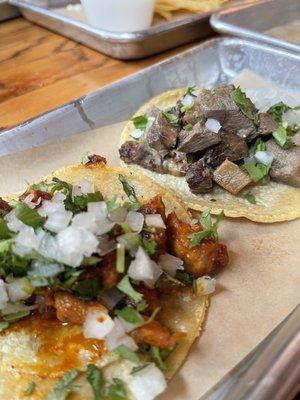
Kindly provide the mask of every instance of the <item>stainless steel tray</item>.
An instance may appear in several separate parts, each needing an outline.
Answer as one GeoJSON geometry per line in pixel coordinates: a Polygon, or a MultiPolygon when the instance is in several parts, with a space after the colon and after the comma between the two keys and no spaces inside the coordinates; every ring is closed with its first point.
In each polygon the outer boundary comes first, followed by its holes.
{"type": "MultiPolygon", "coordinates": [[[[97,127],[128,119],[140,104],[157,94],[168,89],[195,84],[210,86],[228,82],[243,70],[247,68],[276,83],[283,85],[291,91],[300,92],[300,56],[281,49],[272,48],[263,44],[235,38],[218,38],[206,42],[187,51],[124,79],[9,130],[3,131],[0,135],[0,156],[45,143],[97,127]]],[[[201,400],[286,400],[299,380],[299,349],[300,331],[299,306],[284,323],[283,323],[269,336],[215,387],[204,396],[201,400]]]]}
{"type": "Polygon", "coordinates": [[[155,25],[148,29],[143,31],[123,33],[110,32],[99,29],[77,19],[66,16],[54,10],[69,4],[74,4],[80,2],[77,0],[11,0],[10,3],[18,7],[23,16],[29,20],[40,25],[77,41],[115,58],[124,59],[134,59],[146,57],[192,41],[196,39],[205,37],[214,32],[209,24],[209,18],[212,13],[206,13],[190,16],[171,22],[165,22],[155,25]]]}
{"type": "Polygon", "coordinates": [[[20,14],[17,8],[11,5],[9,5],[7,0],[0,0],[0,22],[3,21],[13,18],[19,15],[21,15],[20,14]]]}
{"type": "Polygon", "coordinates": [[[210,86],[230,81],[235,76],[244,69],[247,68],[276,83],[283,85],[291,91],[300,92],[300,56],[286,51],[270,47],[266,45],[235,38],[221,38],[210,40],[178,55],[141,71],[117,82],[109,85],[16,127],[3,131],[0,135],[0,156],[20,150],[50,142],[54,140],[88,130],[128,119],[139,106],[155,95],[169,89],[196,84],[210,86]]]}
{"type": "Polygon", "coordinates": [[[245,4],[227,8],[213,14],[210,20],[211,26],[218,32],[255,40],[264,42],[268,44],[278,46],[295,52],[300,53],[300,0],[263,0],[254,4],[245,4]]]}

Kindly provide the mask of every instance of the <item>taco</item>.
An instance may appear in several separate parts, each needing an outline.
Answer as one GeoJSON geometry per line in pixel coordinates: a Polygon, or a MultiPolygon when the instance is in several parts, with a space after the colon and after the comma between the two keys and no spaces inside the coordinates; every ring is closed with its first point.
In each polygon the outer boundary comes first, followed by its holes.
{"type": "Polygon", "coordinates": [[[229,263],[226,247],[217,242],[217,227],[220,219],[213,223],[207,210],[201,217],[203,227],[192,218],[179,200],[149,179],[118,168],[109,168],[102,156],[88,156],[84,164],[73,165],[54,172],[42,181],[32,185],[22,194],[0,199],[0,398],[5,399],[108,399],[153,399],[166,388],[166,380],[170,379],[183,362],[193,342],[200,332],[205,317],[209,294],[213,291],[215,282],[207,275],[229,263]]]}
{"type": "Polygon", "coordinates": [[[300,217],[300,156],[299,139],[297,135],[300,131],[299,107],[293,108],[282,102],[265,107],[265,112],[260,112],[253,103],[240,88],[232,85],[224,85],[211,89],[192,88],[174,90],[159,95],[140,108],[122,132],[119,152],[122,165],[137,173],[146,175],[181,198],[191,209],[200,210],[210,207],[214,214],[224,210],[226,216],[235,217],[245,217],[256,222],[274,222],[294,219],[300,217]]]}

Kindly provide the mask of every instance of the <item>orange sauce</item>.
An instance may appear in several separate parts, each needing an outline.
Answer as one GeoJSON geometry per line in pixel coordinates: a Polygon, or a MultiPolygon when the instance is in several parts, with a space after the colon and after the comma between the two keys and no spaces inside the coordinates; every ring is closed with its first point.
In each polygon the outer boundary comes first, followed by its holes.
{"type": "Polygon", "coordinates": [[[101,340],[84,338],[82,331],[82,327],[78,325],[71,325],[55,320],[44,320],[36,315],[22,320],[11,326],[10,331],[23,332],[27,332],[37,340],[39,344],[36,360],[24,360],[21,365],[16,366],[16,369],[26,369],[27,373],[33,373],[43,377],[45,376],[52,377],[60,376],[66,371],[73,368],[78,368],[83,364],[90,363],[94,363],[105,353],[104,342],[101,340]],[[80,351],[88,351],[88,356],[83,363],[80,360],[80,351]]]}

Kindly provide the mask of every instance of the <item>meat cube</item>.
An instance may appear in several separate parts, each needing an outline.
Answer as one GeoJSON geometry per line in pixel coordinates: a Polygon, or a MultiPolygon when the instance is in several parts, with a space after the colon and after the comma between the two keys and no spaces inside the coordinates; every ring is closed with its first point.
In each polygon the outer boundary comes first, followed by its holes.
{"type": "Polygon", "coordinates": [[[266,147],[267,151],[271,152],[274,156],[270,171],[270,175],[273,180],[297,187],[300,187],[300,147],[296,146],[286,150],[277,145],[276,141],[272,139],[266,142],[266,147]]]}
{"type": "Polygon", "coordinates": [[[153,149],[158,150],[156,151],[167,149],[173,149],[176,145],[178,136],[180,129],[179,125],[173,124],[168,121],[163,112],[159,112],[155,120],[149,129],[147,133],[146,138],[148,145],[153,149]]]}
{"type": "Polygon", "coordinates": [[[191,131],[182,130],[179,135],[179,144],[177,148],[179,151],[187,153],[194,153],[203,150],[212,146],[220,142],[221,140],[218,134],[215,133],[206,128],[201,122],[196,123],[191,131]]]}
{"type": "Polygon", "coordinates": [[[228,191],[233,194],[237,194],[246,186],[251,183],[251,179],[249,175],[245,172],[241,170],[239,166],[228,160],[225,160],[213,173],[213,180],[219,185],[228,191]]]}
{"type": "Polygon", "coordinates": [[[272,133],[276,130],[277,126],[276,122],[273,119],[269,114],[265,113],[260,113],[259,116],[259,123],[258,134],[263,135],[267,135],[272,133]]]}
{"type": "Polygon", "coordinates": [[[209,192],[213,188],[212,175],[212,168],[208,167],[203,158],[196,162],[192,163],[188,168],[186,175],[186,180],[190,189],[192,193],[196,194],[209,192]]]}

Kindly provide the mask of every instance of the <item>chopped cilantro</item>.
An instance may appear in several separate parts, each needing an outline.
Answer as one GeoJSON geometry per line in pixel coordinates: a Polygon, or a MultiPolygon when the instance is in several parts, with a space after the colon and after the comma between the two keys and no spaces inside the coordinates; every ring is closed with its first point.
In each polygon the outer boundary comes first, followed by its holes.
{"type": "Polygon", "coordinates": [[[155,346],[151,346],[149,352],[151,359],[157,366],[158,367],[163,371],[167,370],[166,369],[166,366],[161,356],[159,348],[155,346]]]}
{"type": "Polygon", "coordinates": [[[143,295],[135,290],[132,286],[130,282],[129,278],[126,274],[122,279],[117,285],[117,288],[123,293],[130,297],[137,303],[138,303],[143,300],[143,295]]]}
{"type": "Polygon", "coordinates": [[[89,364],[87,367],[86,376],[87,380],[90,384],[92,388],[93,394],[93,400],[99,400],[104,399],[102,392],[103,390],[103,379],[100,370],[93,364],[89,364]]]}
{"type": "Polygon", "coordinates": [[[272,134],[275,139],[277,144],[281,147],[285,149],[287,149],[293,146],[294,143],[288,133],[287,129],[287,125],[281,124],[279,124],[276,130],[272,134]]]}
{"type": "Polygon", "coordinates": [[[125,386],[122,380],[117,378],[113,378],[113,383],[109,386],[107,394],[107,400],[126,400],[127,398],[127,396],[125,386]]]}
{"type": "Polygon", "coordinates": [[[245,170],[249,175],[252,181],[256,182],[261,181],[268,176],[268,174],[270,167],[260,163],[258,163],[255,165],[248,163],[244,163],[246,164],[241,165],[241,168],[245,170]]]}
{"type": "Polygon", "coordinates": [[[15,312],[17,313],[10,314],[3,316],[3,320],[10,323],[11,322],[15,322],[30,314],[30,310],[22,310],[24,311],[15,312]]]}
{"type": "Polygon", "coordinates": [[[139,358],[137,354],[128,347],[125,345],[120,345],[114,349],[113,352],[115,354],[124,359],[130,360],[131,361],[135,363],[137,363],[139,362],[139,358]]]}
{"type": "Polygon", "coordinates": [[[194,127],[190,124],[187,124],[182,128],[187,131],[191,131],[193,128],[194,127]]]}
{"type": "Polygon", "coordinates": [[[189,285],[193,285],[193,280],[196,280],[193,276],[184,271],[180,270],[177,270],[176,273],[175,278],[183,284],[189,286],[189,285]]]}
{"type": "Polygon", "coordinates": [[[273,119],[273,120],[279,124],[283,121],[282,120],[283,114],[292,109],[291,107],[286,104],[282,102],[279,102],[275,104],[268,109],[267,112],[273,119]]]}
{"type": "Polygon", "coordinates": [[[54,177],[50,183],[47,185],[50,187],[50,191],[52,194],[56,192],[57,191],[61,191],[66,194],[69,194],[70,191],[71,193],[72,187],[70,184],[55,177],[54,177]]]}
{"type": "Polygon", "coordinates": [[[0,240],[7,239],[9,239],[12,235],[10,231],[7,226],[6,222],[1,218],[0,219],[0,240]]]}
{"type": "Polygon", "coordinates": [[[163,114],[168,121],[168,122],[172,124],[177,125],[179,120],[177,115],[176,117],[176,115],[169,112],[163,112],[163,114]]]}
{"type": "Polygon", "coordinates": [[[207,237],[211,237],[217,241],[218,235],[217,231],[220,223],[224,218],[225,215],[223,211],[218,215],[215,222],[213,224],[211,218],[210,209],[205,209],[207,210],[204,210],[200,219],[201,224],[204,229],[201,231],[194,233],[190,236],[190,247],[193,247],[201,243],[202,240],[207,237]]]}
{"type": "Polygon", "coordinates": [[[192,93],[195,91],[195,85],[191,87],[189,87],[187,88],[183,96],[184,98],[187,94],[188,95],[195,97],[198,97],[194,94],[196,93],[192,93]]]}
{"type": "Polygon", "coordinates": [[[96,256],[87,256],[89,257],[85,257],[81,265],[84,266],[91,266],[99,264],[99,263],[101,260],[101,258],[96,256]]]}
{"type": "Polygon", "coordinates": [[[258,115],[258,111],[253,104],[249,98],[247,98],[246,94],[239,88],[241,87],[236,87],[232,94],[233,98],[233,99],[244,115],[251,120],[252,120],[255,125],[258,126],[259,122],[258,115]]]}
{"type": "Polygon", "coordinates": [[[15,213],[17,218],[22,222],[27,225],[32,227],[35,229],[42,226],[44,224],[45,220],[36,210],[30,208],[27,204],[23,203],[19,203],[15,209],[15,213]]]}
{"type": "Polygon", "coordinates": [[[172,345],[167,348],[163,349],[160,350],[160,353],[162,360],[166,360],[168,357],[174,350],[177,346],[177,343],[176,343],[172,345]]]}
{"type": "Polygon", "coordinates": [[[125,247],[124,243],[118,243],[117,246],[116,266],[116,268],[117,272],[122,273],[126,272],[125,271],[125,247]]]}
{"type": "Polygon", "coordinates": [[[36,383],[34,382],[30,382],[24,391],[24,396],[28,396],[32,394],[36,386],[36,383]]]}
{"type": "Polygon", "coordinates": [[[132,122],[133,122],[136,129],[140,129],[141,131],[145,131],[147,126],[148,118],[143,115],[141,115],[132,118],[132,122]]]}
{"type": "Polygon", "coordinates": [[[89,154],[91,153],[88,152],[84,153],[81,157],[81,164],[85,165],[89,163],[90,161],[89,154]]]}
{"type": "Polygon", "coordinates": [[[142,245],[144,249],[145,249],[148,254],[153,255],[156,251],[156,243],[152,241],[146,240],[148,239],[143,238],[142,241],[142,245]]]}
{"type": "Polygon", "coordinates": [[[72,286],[71,289],[75,294],[77,297],[81,299],[86,301],[91,300],[95,298],[99,295],[100,289],[100,282],[99,278],[89,278],[91,279],[87,279],[75,282],[72,286]]]}
{"type": "Polygon", "coordinates": [[[115,310],[115,314],[117,315],[126,321],[130,323],[137,324],[143,323],[144,321],[140,314],[133,308],[128,306],[126,306],[126,307],[120,310],[115,310]]]}
{"type": "Polygon", "coordinates": [[[45,400],[65,400],[71,391],[71,388],[69,387],[73,380],[77,377],[79,373],[77,369],[72,369],[64,374],[62,378],[55,388],[45,397],[45,400]]]}
{"type": "Polygon", "coordinates": [[[136,308],[138,312],[144,311],[148,306],[148,304],[144,299],[138,303],[136,308]]]}
{"type": "Polygon", "coordinates": [[[110,200],[106,201],[107,210],[109,214],[113,212],[115,210],[119,208],[120,206],[117,196],[113,196],[110,200]]]}
{"type": "Polygon", "coordinates": [[[245,193],[243,197],[249,202],[252,204],[256,204],[256,200],[254,195],[252,193],[248,192],[246,193],[245,193]]]}
{"type": "Polygon", "coordinates": [[[72,200],[70,193],[67,197],[64,202],[64,203],[66,210],[73,212],[73,214],[79,213],[87,210],[87,207],[88,203],[93,202],[98,202],[103,200],[103,195],[99,192],[94,192],[96,193],[91,193],[84,195],[78,196],[74,196],[72,200]]]}
{"type": "Polygon", "coordinates": [[[118,178],[121,183],[123,187],[124,192],[125,192],[128,197],[130,201],[136,203],[137,201],[137,197],[134,188],[128,183],[123,175],[119,174],[118,178]]]}
{"type": "Polygon", "coordinates": [[[217,200],[213,198],[211,198],[210,201],[212,202],[216,202],[217,200]]]}
{"type": "Polygon", "coordinates": [[[48,191],[49,185],[44,182],[39,182],[41,183],[33,184],[29,187],[33,189],[35,190],[47,193],[48,191]]]}

